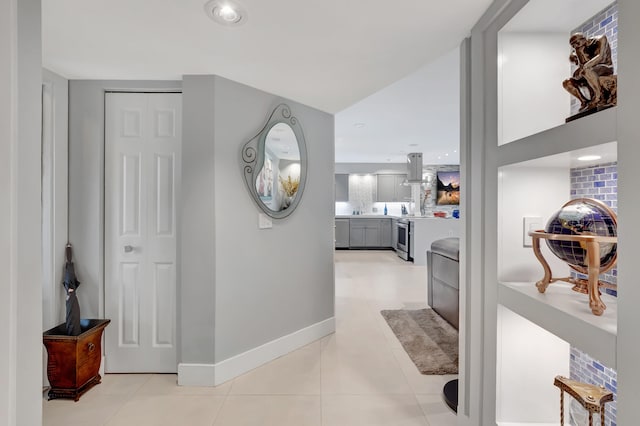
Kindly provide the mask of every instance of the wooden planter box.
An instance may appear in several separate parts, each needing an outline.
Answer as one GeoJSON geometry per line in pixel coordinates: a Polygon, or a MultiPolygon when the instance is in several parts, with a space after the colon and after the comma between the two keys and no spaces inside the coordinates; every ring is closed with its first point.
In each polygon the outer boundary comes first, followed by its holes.
{"type": "Polygon", "coordinates": [[[78,336],[66,336],[66,327],[64,323],[57,326],[43,333],[43,341],[48,353],[47,374],[51,387],[48,394],[49,400],[57,398],[71,398],[78,402],[81,395],[96,384],[100,383],[101,379],[99,372],[102,354],[101,346],[103,329],[109,324],[111,320],[90,319],[87,326],[82,326],[82,333],[78,336]]]}

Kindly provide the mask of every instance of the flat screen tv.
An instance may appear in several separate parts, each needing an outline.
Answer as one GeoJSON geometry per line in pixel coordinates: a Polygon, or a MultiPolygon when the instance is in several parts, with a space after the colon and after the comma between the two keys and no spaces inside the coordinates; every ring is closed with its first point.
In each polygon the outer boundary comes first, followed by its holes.
{"type": "Polygon", "coordinates": [[[437,171],[437,194],[436,205],[459,205],[460,199],[460,175],[459,171],[437,171]]]}

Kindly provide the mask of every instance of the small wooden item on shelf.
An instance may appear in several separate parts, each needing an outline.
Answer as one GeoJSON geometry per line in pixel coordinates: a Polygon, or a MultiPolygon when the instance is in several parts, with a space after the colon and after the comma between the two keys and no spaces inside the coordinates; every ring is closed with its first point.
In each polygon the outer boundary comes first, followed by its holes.
{"type": "Polygon", "coordinates": [[[560,425],[564,426],[564,392],[568,393],[588,411],[589,426],[593,426],[593,413],[600,413],[601,419],[600,424],[604,426],[605,416],[605,404],[613,400],[613,393],[600,386],[592,385],[568,379],[562,376],[555,376],[554,385],[560,389],[560,425]]]}

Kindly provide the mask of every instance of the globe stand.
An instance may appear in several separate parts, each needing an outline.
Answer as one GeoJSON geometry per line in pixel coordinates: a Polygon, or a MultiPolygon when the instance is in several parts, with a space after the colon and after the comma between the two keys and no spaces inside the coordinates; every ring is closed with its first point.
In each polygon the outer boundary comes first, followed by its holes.
{"type": "Polygon", "coordinates": [[[564,281],[574,284],[574,290],[589,295],[589,306],[593,314],[599,316],[603,314],[606,308],[600,297],[599,286],[613,288],[612,284],[599,281],[599,275],[611,269],[615,264],[615,259],[606,265],[600,265],[600,244],[606,244],[617,243],[617,237],[611,237],[587,235],[577,235],[555,234],[547,233],[543,231],[533,231],[528,233],[532,238],[533,252],[542,265],[544,270],[544,277],[535,284],[540,293],[544,293],[550,284],[559,281],[564,281]],[[586,283],[586,292],[584,289],[584,280],[575,279],[570,277],[564,278],[553,278],[550,266],[542,254],[540,247],[540,239],[575,242],[579,242],[581,247],[586,248],[587,256],[587,267],[583,268],[572,265],[569,266],[578,272],[589,275],[586,283]]]}
{"type": "MultiPolygon", "coordinates": [[[[567,277],[567,278],[563,280],[575,285],[572,288],[573,291],[583,294],[588,294],[588,287],[589,281],[585,279],[571,277],[567,277]]],[[[617,290],[617,285],[599,279],[598,284],[599,289],[602,288],[606,288],[614,290],[617,290]]]]}

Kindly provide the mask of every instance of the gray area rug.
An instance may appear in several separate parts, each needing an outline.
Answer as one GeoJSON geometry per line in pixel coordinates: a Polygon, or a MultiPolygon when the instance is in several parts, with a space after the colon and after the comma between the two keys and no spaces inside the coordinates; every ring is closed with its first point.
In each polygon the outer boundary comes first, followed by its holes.
{"type": "Polygon", "coordinates": [[[411,359],[422,374],[431,375],[458,374],[458,331],[431,309],[421,309],[419,310],[383,310],[381,313],[411,359]]]}

